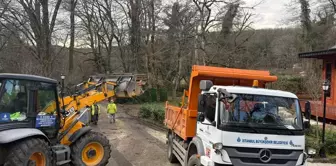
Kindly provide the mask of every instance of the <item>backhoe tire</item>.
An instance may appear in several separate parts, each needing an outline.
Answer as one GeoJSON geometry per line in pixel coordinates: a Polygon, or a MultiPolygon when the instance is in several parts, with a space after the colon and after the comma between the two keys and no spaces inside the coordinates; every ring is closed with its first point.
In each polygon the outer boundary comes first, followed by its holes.
{"type": "Polygon", "coordinates": [[[38,138],[29,138],[13,143],[9,148],[8,155],[6,158],[4,166],[29,166],[33,165],[40,166],[51,166],[52,164],[52,153],[48,144],[45,140],[38,138]]]}
{"type": "Polygon", "coordinates": [[[97,132],[91,131],[82,136],[75,142],[73,144],[71,147],[71,156],[72,164],[76,166],[103,166],[107,165],[109,159],[111,155],[111,148],[109,142],[109,140],[102,134],[97,132]]]}
{"type": "Polygon", "coordinates": [[[171,163],[178,163],[178,160],[176,156],[175,155],[174,153],[173,155],[173,139],[171,134],[169,134],[168,139],[168,146],[167,153],[168,161],[171,163]]]}
{"type": "Polygon", "coordinates": [[[195,153],[194,155],[193,155],[189,158],[187,166],[201,166],[200,160],[195,153]]]}

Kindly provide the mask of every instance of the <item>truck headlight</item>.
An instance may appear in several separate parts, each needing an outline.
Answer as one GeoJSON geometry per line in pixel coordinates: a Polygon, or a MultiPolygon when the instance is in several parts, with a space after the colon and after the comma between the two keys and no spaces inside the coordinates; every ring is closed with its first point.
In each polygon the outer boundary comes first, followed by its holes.
{"type": "Polygon", "coordinates": [[[213,144],[213,149],[218,150],[224,149],[223,148],[223,144],[221,143],[217,143],[213,144]]]}
{"type": "Polygon", "coordinates": [[[316,149],[310,148],[308,148],[307,151],[308,155],[315,155],[316,153],[316,149]]]}

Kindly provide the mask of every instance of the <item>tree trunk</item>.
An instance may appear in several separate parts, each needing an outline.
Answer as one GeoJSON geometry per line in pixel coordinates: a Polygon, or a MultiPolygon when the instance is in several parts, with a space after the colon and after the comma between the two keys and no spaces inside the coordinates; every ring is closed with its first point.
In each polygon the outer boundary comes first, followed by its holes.
{"type": "Polygon", "coordinates": [[[74,48],[75,32],[75,9],[77,2],[77,0],[71,0],[70,5],[71,5],[70,14],[70,40],[69,57],[69,73],[72,73],[74,65],[73,59],[74,55],[74,48]]]}
{"type": "Polygon", "coordinates": [[[138,60],[139,55],[141,38],[140,29],[140,7],[141,1],[139,0],[130,0],[131,11],[130,12],[131,22],[130,39],[131,37],[130,41],[132,53],[132,63],[134,67],[132,71],[137,72],[139,67],[139,58],[138,60]]]}
{"type": "Polygon", "coordinates": [[[199,65],[199,61],[198,48],[198,25],[196,25],[195,30],[196,28],[196,32],[194,42],[194,50],[195,64],[198,65],[199,65]]]}

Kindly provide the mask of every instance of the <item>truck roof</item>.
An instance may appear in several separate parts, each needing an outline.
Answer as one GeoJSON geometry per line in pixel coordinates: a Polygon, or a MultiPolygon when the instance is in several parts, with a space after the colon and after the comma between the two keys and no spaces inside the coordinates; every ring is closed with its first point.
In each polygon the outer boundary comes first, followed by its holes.
{"type": "Polygon", "coordinates": [[[291,98],[296,98],[297,100],[297,96],[294,94],[286,91],[276,90],[267,89],[261,88],[248,87],[240,86],[217,86],[215,85],[208,91],[215,92],[220,88],[225,89],[230,93],[245,94],[263,95],[268,96],[273,96],[291,98]]]}
{"type": "Polygon", "coordinates": [[[209,66],[202,66],[194,65],[191,72],[188,99],[188,109],[193,110],[197,110],[198,104],[198,95],[200,91],[199,85],[201,80],[211,80],[214,85],[228,86],[232,85],[247,86],[252,86],[254,80],[258,80],[259,84],[259,87],[265,87],[267,82],[268,83],[277,81],[277,77],[271,75],[269,71],[259,70],[252,70],[242,69],[228,68],[209,66]]]}

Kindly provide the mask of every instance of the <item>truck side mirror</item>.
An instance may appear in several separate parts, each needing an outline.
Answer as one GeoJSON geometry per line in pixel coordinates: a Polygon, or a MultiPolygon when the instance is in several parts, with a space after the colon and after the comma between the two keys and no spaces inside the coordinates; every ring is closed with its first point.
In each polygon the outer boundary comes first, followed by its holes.
{"type": "Polygon", "coordinates": [[[198,114],[197,121],[204,122],[205,118],[205,116],[203,112],[199,112],[198,114]]]}
{"type": "Polygon", "coordinates": [[[306,101],[305,106],[305,118],[309,120],[310,120],[311,114],[311,106],[309,101],[306,101]]]}
{"type": "Polygon", "coordinates": [[[201,80],[200,83],[200,88],[202,91],[206,91],[211,90],[209,89],[213,86],[213,82],[209,80],[201,80]]]}
{"type": "Polygon", "coordinates": [[[206,95],[202,94],[199,94],[198,99],[198,112],[205,114],[203,113],[205,113],[206,99],[206,95]]]}

